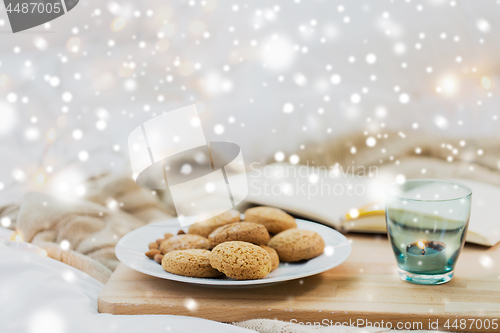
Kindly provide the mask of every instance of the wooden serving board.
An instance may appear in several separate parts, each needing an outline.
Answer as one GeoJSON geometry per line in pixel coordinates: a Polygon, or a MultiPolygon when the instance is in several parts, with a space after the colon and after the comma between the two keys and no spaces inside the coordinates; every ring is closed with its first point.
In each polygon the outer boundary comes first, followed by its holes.
{"type": "Polygon", "coordinates": [[[226,322],[232,322],[260,318],[276,319],[307,324],[330,325],[337,323],[356,324],[363,327],[367,322],[384,327],[422,329],[439,329],[451,331],[471,331],[500,332],[500,244],[490,248],[467,244],[459,259],[453,280],[447,284],[436,286],[422,286],[401,281],[397,273],[396,261],[386,236],[351,235],[347,236],[352,242],[352,254],[342,265],[312,277],[260,287],[232,288],[201,286],[166,280],[139,273],[121,264],[116,270],[100,295],[98,303],[99,311],[104,313],[133,315],[146,314],[165,314],[191,316],[226,322]],[[498,323],[499,327],[494,330],[494,322],[498,323]],[[462,324],[465,319],[466,329],[462,324]],[[489,329],[484,328],[489,322],[489,329]],[[447,319],[450,327],[446,327],[447,319]]]}

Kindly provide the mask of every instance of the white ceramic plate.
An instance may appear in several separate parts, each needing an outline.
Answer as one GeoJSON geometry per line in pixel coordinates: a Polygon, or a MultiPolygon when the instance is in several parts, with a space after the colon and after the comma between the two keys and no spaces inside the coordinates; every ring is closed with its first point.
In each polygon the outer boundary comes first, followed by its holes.
{"type": "MultiPolygon", "coordinates": [[[[222,286],[235,286],[267,284],[297,279],[321,273],[339,265],[347,259],[351,252],[351,245],[347,238],[333,229],[316,223],[300,219],[296,220],[298,228],[315,231],[322,236],[325,242],[325,250],[323,254],[310,260],[298,263],[280,263],[279,267],[262,279],[254,280],[236,280],[228,278],[196,278],[177,275],[164,271],[161,265],[143,255],[148,249],[148,244],[163,236],[167,232],[176,235],[180,227],[177,218],[144,226],[132,231],[120,239],[115,248],[116,255],[119,260],[130,268],[149,275],[166,279],[196,284],[222,286]]],[[[187,228],[183,228],[187,233],[187,228]]]]}

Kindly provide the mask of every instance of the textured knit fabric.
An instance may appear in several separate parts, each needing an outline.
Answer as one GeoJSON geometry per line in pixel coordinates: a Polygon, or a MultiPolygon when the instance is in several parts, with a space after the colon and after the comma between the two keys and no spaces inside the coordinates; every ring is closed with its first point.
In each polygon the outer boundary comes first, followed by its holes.
{"type": "Polygon", "coordinates": [[[378,333],[387,332],[410,333],[426,333],[428,332],[439,333],[439,331],[414,331],[400,331],[390,330],[382,328],[366,327],[362,328],[347,326],[316,326],[293,323],[267,319],[256,319],[234,323],[232,324],[240,327],[254,330],[261,333],[378,333]]]}
{"type": "Polygon", "coordinates": [[[454,139],[418,134],[389,132],[379,138],[375,137],[377,141],[374,147],[367,146],[366,142],[368,135],[351,135],[324,143],[308,146],[308,149],[301,150],[296,153],[300,159],[300,163],[318,166],[325,166],[330,167],[337,164],[345,168],[351,166],[378,167],[379,176],[402,174],[408,179],[413,178],[461,178],[481,181],[495,185],[500,185],[500,139],[496,138],[454,139]]]}
{"type": "Polygon", "coordinates": [[[85,200],[71,201],[53,197],[45,194],[33,192],[26,194],[20,205],[11,205],[0,208],[1,216],[9,216],[13,222],[11,227],[19,232],[24,241],[30,242],[41,247],[47,251],[48,256],[65,263],[85,272],[101,282],[105,283],[119,263],[114,252],[114,248],[119,239],[132,230],[158,219],[167,219],[173,217],[172,212],[158,197],[154,192],[141,189],[129,178],[113,178],[105,177],[101,179],[88,181],[89,194],[85,200]]]}

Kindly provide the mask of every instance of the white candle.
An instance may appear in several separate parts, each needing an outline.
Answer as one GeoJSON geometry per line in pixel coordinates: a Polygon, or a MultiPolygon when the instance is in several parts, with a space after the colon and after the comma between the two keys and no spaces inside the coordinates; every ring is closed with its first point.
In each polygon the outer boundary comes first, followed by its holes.
{"type": "Polygon", "coordinates": [[[445,253],[446,245],[440,242],[430,241],[423,240],[425,241],[419,241],[411,244],[406,247],[406,268],[409,272],[430,273],[434,274],[440,271],[444,272],[446,267],[446,258],[445,253]]]}

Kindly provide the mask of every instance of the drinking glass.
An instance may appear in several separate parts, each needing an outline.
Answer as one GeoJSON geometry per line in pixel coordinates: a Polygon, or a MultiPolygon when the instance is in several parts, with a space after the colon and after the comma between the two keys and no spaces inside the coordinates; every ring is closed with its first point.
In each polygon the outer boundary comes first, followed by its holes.
{"type": "Polygon", "coordinates": [[[388,187],[386,199],[386,219],[388,236],[397,261],[399,274],[402,280],[419,284],[441,284],[452,280],[456,263],[465,241],[470,215],[472,191],[468,186],[451,181],[426,179],[417,179],[415,180],[408,180],[401,184],[394,184],[388,187]]]}

